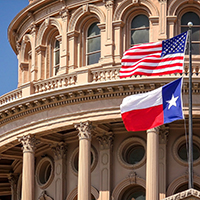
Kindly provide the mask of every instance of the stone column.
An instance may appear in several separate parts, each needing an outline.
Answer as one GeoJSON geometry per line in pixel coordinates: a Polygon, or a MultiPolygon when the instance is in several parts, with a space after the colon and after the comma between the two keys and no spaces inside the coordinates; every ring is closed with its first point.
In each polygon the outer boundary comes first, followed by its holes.
{"type": "Polygon", "coordinates": [[[12,200],[17,200],[17,179],[13,174],[9,174],[8,179],[11,185],[11,188],[12,200]]]}
{"type": "Polygon", "coordinates": [[[75,127],[79,132],[78,134],[79,138],[79,154],[78,181],[78,200],[91,200],[91,124],[88,122],[79,123],[81,124],[76,124],[75,127]]]}
{"type": "Polygon", "coordinates": [[[159,140],[159,130],[158,128],[155,128],[147,130],[147,153],[146,172],[146,200],[158,200],[158,162],[159,140]]]}
{"type": "Polygon", "coordinates": [[[109,135],[105,135],[97,137],[98,141],[99,139],[100,149],[100,187],[99,196],[99,200],[110,200],[111,194],[111,157],[112,159],[111,152],[114,138],[112,134],[109,135]]]}
{"type": "Polygon", "coordinates": [[[53,153],[54,151],[55,165],[55,199],[58,200],[63,200],[65,198],[65,194],[66,190],[64,187],[65,186],[66,168],[65,161],[67,149],[66,143],[65,145],[63,142],[58,144],[54,147],[52,147],[53,153]]]}
{"type": "Polygon", "coordinates": [[[34,156],[36,140],[35,137],[31,135],[26,135],[28,136],[24,136],[18,140],[23,144],[23,162],[22,181],[22,200],[34,200],[34,165],[35,167],[34,160],[34,156]]]}

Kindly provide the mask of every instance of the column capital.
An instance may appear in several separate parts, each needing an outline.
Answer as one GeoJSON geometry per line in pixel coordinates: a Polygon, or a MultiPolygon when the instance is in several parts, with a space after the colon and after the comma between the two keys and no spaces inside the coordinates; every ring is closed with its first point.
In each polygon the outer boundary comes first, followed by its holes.
{"type": "Polygon", "coordinates": [[[14,176],[12,173],[8,175],[8,180],[11,185],[11,187],[13,190],[16,185],[17,183],[17,178],[18,177],[14,176]]]}
{"type": "Polygon", "coordinates": [[[169,132],[169,127],[168,127],[164,125],[163,124],[160,128],[159,135],[159,143],[162,144],[166,144],[167,143],[167,139],[169,132]]]}
{"type": "Polygon", "coordinates": [[[114,135],[113,134],[109,134],[109,135],[98,136],[97,139],[99,141],[100,147],[101,150],[108,149],[112,148],[114,139],[114,135]]]}
{"type": "Polygon", "coordinates": [[[155,132],[155,133],[159,134],[160,127],[154,127],[156,128],[149,129],[145,132],[147,132],[147,134],[151,132],[155,132]]]}
{"type": "Polygon", "coordinates": [[[81,122],[78,124],[76,124],[74,125],[77,130],[79,131],[78,136],[79,136],[79,140],[84,139],[91,140],[91,133],[92,127],[91,122],[87,121],[88,122],[81,122]]]}
{"type": "Polygon", "coordinates": [[[66,155],[67,149],[67,145],[63,142],[62,142],[58,144],[57,145],[52,147],[53,152],[54,154],[55,160],[57,160],[64,159],[66,155]]]}
{"type": "Polygon", "coordinates": [[[38,142],[38,140],[34,137],[36,136],[32,135],[28,134],[30,135],[26,135],[20,138],[19,139],[19,140],[22,144],[23,145],[22,150],[23,148],[23,153],[29,152],[34,153],[35,151],[36,145],[38,142]]]}

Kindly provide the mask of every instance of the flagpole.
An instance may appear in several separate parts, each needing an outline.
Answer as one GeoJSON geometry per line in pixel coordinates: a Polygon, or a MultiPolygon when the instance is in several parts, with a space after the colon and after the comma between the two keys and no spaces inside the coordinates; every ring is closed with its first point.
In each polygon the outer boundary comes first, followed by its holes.
{"type": "Polygon", "coordinates": [[[189,174],[188,189],[193,188],[193,142],[192,123],[192,51],[191,40],[191,36],[192,30],[191,30],[193,25],[192,22],[189,22],[188,25],[189,29],[188,33],[189,45],[189,146],[188,163],[188,170],[189,174]]]}

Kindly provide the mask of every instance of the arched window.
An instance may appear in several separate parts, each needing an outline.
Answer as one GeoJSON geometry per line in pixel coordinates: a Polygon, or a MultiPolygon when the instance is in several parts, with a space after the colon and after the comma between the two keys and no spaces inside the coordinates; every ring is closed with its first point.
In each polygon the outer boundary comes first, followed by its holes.
{"type": "Polygon", "coordinates": [[[54,75],[57,75],[59,69],[60,61],[60,43],[57,39],[55,42],[54,49],[54,75]]]}
{"type": "MultiPolygon", "coordinates": [[[[186,190],[188,189],[188,183],[185,183],[181,185],[176,189],[175,194],[186,190]]],[[[196,184],[194,182],[194,189],[198,190],[199,192],[200,188],[197,184],[196,184]]]]}
{"type": "Polygon", "coordinates": [[[120,199],[121,200],[144,200],[146,199],[146,195],[145,190],[144,188],[138,185],[137,186],[129,187],[124,193],[120,199]]]}
{"type": "Polygon", "coordinates": [[[99,59],[100,59],[101,51],[101,41],[100,30],[98,26],[97,27],[97,22],[95,22],[89,27],[87,35],[87,65],[92,65],[90,64],[98,63],[99,59]]]}
{"type": "MultiPolygon", "coordinates": [[[[192,12],[188,12],[184,14],[181,19],[181,32],[184,32],[188,30],[188,22],[192,21],[191,22],[193,23],[192,32],[192,38],[191,36],[192,44],[192,54],[200,54],[200,19],[198,15],[196,13],[192,12]]],[[[187,52],[188,54],[188,51],[187,52]]]]}
{"type": "Polygon", "coordinates": [[[133,20],[131,22],[131,45],[129,46],[132,46],[136,44],[144,43],[148,43],[149,41],[149,20],[147,16],[142,14],[140,14],[133,18],[133,20]]]}

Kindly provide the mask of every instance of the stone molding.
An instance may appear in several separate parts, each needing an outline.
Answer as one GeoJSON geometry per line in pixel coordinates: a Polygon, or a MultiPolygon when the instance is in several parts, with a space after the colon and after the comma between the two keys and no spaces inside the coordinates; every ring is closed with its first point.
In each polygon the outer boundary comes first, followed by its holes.
{"type": "Polygon", "coordinates": [[[178,200],[185,199],[189,200],[191,197],[191,200],[196,200],[200,199],[200,191],[193,189],[189,189],[185,191],[184,191],[168,197],[162,200],[178,200]]]}
{"type": "Polygon", "coordinates": [[[21,142],[23,146],[22,149],[23,149],[23,153],[28,153],[26,152],[34,153],[36,148],[36,145],[38,141],[37,140],[35,137],[35,136],[28,134],[30,135],[24,135],[23,137],[19,138],[19,142],[21,142]]]}

